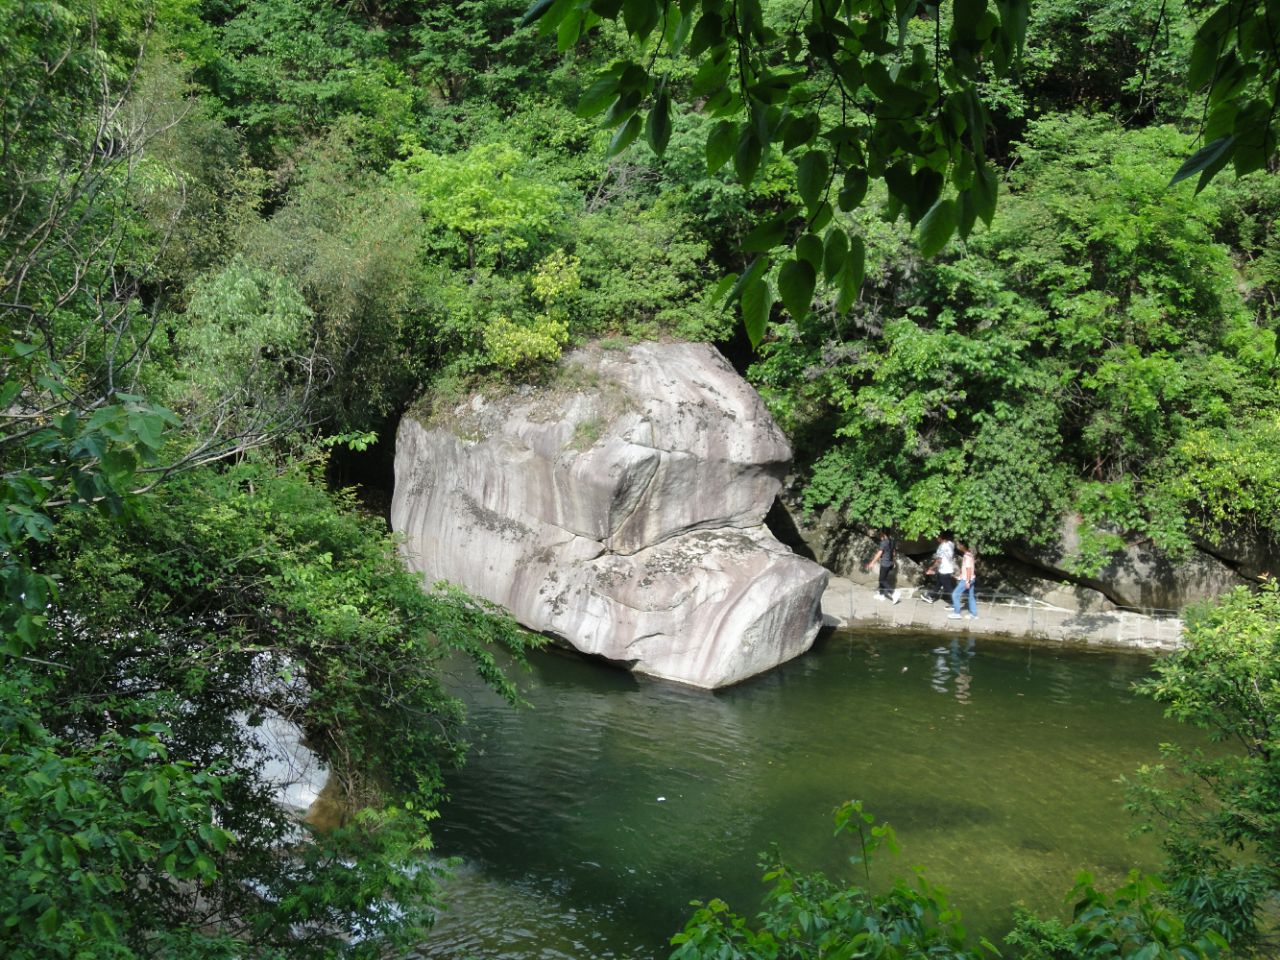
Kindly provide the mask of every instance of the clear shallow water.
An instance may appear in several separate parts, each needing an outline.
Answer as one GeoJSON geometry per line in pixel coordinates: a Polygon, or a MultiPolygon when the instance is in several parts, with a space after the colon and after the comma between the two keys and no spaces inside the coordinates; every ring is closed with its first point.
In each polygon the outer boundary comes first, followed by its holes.
{"type": "Polygon", "coordinates": [[[1157,745],[1177,730],[1152,702],[1134,697],[1130,685],[1145,674],[1151,661],[1141,656],[934,637],[863,637],[838,632],[822,641],[812,653],[757,680],[715,694],[639,679],[608,667],[554,652],[539,654],[518,681],[531,708],[512,710],[483,690],[469,687],[471,760],[450,782],[452,797],[434,831],[438,853],[462,859],[444,894],[452,905],[420,952],[426,958],[665,958],[668,938],[684,924],[690,900],[719,896],[747,915],[760,903],[759,853],[776,841],[789,862],[846,876],[849,848],[832,840],[832,809],[853,797],[896,829],[903,853],[881,856],[873,875],[886,882],[921,865],[932,882],[946,886],[970,928],[997,939],[1008,926],[1015,900],[1043,911],[1056,911],[1080,868],[1114,883],[1132,866],[1154,864],[1151,842],[1131,840],[1118,777],[1156,758],[1157,745]]]}

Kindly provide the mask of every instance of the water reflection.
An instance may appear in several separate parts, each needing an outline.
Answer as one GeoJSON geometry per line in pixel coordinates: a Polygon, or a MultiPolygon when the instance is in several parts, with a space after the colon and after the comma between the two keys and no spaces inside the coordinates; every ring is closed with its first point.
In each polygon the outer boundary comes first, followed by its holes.
{"type": "Polygon", "coordinates": [[[932,651],[935,656],[931,687],[937,694],[950,695],[954,684],[954,698],[962,704],[969,704],[972,679],[969,662],[974,658],[976,650],[976,640],[971,637],[963,641],[958,637],[952,639],[949,646],[938,646],[932,651]]]}
{"type": "Polygon", "coordinates": [[[1124,864],[1144,865],[1145,847],[1130,841],[1117,777],[1153,759],[1172,730],[1155,704],[1133,698],[1128,687],[1145,673],[1149,660],[1117,654],[1090,655],[959,637],[860,637],[838,633],[792,664],[729,690],[711,693],[637,679],[580,659],[542,653],[518,680],[531,709],[511,710],[494,695],[469,687],[473,752],[466,768],[450,778],[451,802],[434,834],[441,854],[461,856],[473,871],[450,898],[457,908],[422,950],[429,957],[660,957],[689,912],[689,900],[721,896],[747,915],[759,904],[758,854],[775,842],[797,867],[845,875],[849,852],[832,839],[831,810],[853,797],[896,828],[906,859],[883,864],[885,880],[923,864],[930,879],[949,888],[969,927],[997,939],[1010,921],[1013,900],[1054,911],[1078,869],[1092,869],[1104,883],[1122,880],[1124,864]],[[506,889],[512,891],[509,909],[500,907],[506,889]]]}

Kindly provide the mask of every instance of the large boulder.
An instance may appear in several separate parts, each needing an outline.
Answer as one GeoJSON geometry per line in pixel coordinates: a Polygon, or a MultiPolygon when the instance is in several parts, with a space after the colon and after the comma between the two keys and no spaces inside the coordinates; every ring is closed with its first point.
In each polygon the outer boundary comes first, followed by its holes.
{"type": "Polygon", "coordinates": [[[550,383],[475,395],[402,420],[397,440],[392,526],[404,536],[404,557],[430,581],[448,580],[507,608],[525,625],[561,638],[582,651],[625,663],[638,672],[710,688],[736,683],[808,650],[821,624],[819,606],[828,573],[780,544],[762,524],[791,458],[789,445],[754,391],[709,344],[645,343],[624,350],[584,349],[567,357],[550,383]]]}

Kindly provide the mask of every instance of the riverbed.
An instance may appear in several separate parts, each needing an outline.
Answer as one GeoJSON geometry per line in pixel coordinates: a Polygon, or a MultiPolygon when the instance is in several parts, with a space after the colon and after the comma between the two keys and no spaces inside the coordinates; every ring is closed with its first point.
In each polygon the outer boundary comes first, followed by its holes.
{"type": "Polygon", "coordinates": [[[434,830],[438,853],[459,859],[444,896],[451,903],[420,955],[435,958],[659,958],[690,912],[689,900],[719,896],[747,915],[760,904],[759,854],[774,843],[797,866],[848,876],[849,847],[832,837],[832,810],[853,798],[896,829],[902,853],[881,856],[872,873],[882,884],[921,866],[930,880],[947,888],[969,927],[996,940],[1008,928],[1016,900],[1043,912],[1059,910],[1076,873],[1086,868],[1105,883],[1118,882],[1132,865],[1154,866],[1157,852],[1149,838],[1133,839],[1118,778],[1157,758],[1157,745],[1181,732],[1131,686],[1149,671],[1151,659],[1141,655],[930,636],[869,636],[838,632],[822,639],[811,653],[760,678],[715,694],[641,679],[606,665],[558,652],[539,652],[517,677],[529,706],[515,711],[477,685],[460,681],[470,712],[468,765],[449,779],[452,796],[434,830]]]}

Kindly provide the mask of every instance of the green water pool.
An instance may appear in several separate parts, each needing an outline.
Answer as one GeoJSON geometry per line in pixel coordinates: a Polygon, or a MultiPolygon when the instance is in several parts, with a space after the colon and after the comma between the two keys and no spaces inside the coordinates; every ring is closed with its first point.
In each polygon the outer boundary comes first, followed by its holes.
{"type": "Polygon", "coordinates": [[[1008,928],[1015,900],[1042,911],[1058,910],[1077,870],[1088,869],[1105,882],[1119,881],[1132,865],[1154,865],[1152,841],[1131,839],[1119,777],[1156,758],[1158,744],[1183,732],[1131,688],[1151,667],[1144,656],[931,636],[865,636],[837,632],[820,641],[810,654],[752,681],[715,694],[639,679],[607,666],[561,653],[541,652],[518,678],[529,707],[515,711],[478,687],[462,685],[470,707],[468,765],[449,780],[452,797],[434,831],[439,854],[459,858],[444,894],[450,904],[420,955],[455,958],[654,958],[668,955],[667,941],[689,914],[689,900],[720,896],[749,914],[760,902],[758,855],[773,842],[796,865],[847,875],[849,849],[833,840],[831,811],[854,797],[896,829],[903,852],[879,860],[875,874],[884,882],[922,866],[930,880],[946,887],[969,927],[996,939],[1008,928]]]}

